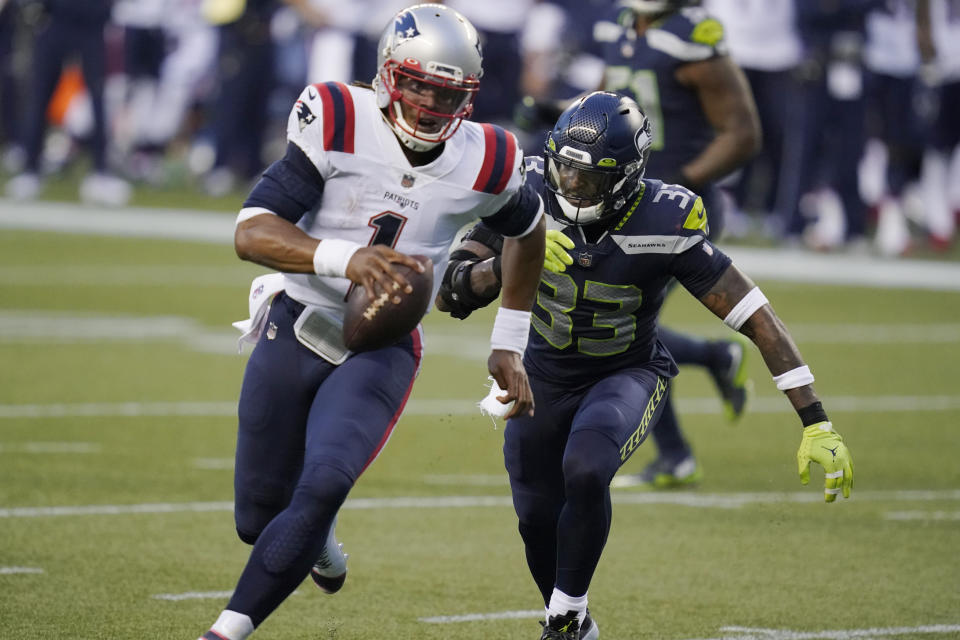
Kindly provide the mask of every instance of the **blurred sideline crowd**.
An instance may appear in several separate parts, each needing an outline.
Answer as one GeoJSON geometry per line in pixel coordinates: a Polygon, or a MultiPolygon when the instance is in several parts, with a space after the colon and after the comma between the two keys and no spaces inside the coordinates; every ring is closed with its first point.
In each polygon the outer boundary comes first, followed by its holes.
{"type": "MultiPolygon", "coordinates": [[[[43,182],[87,155],[91,171],[80,183],[80,199],[102,205],[123,205],[136,182],[162,187],[193,185],[213,196],[248,187],[283,150],[288,111],[305,84],[319,81],[369,82],[375,74],[376,38],[390,18],[409,0],[0,0],[0,145],[7,198],[32,199],[42,194],[43,182]]],[[[730,57],[746,72],[764,129],[762,150],[754,160],[721,183],[732,210],[727,222],[728,236],[760,233],[778,242],[825,249],[902,255],[919,241],[941,251],[953,244],[960,208],[960,0],[703,0],[702,6],[722,22],[730,57]]],[[[500,123],[521,135],[526,153],[538,154],[548,123],[536,120],[536,105],[564,100],[599,87],[603,74],[602,43],[616,27],[616,0],[446,0],[475,24],[484,39],[484,73],[473,119],[500,123]]]]}

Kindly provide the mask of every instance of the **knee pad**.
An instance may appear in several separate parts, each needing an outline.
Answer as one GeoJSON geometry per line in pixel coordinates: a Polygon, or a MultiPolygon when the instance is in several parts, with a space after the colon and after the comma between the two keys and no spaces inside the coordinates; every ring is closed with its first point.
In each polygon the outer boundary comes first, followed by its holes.
{"type": "Polygon", "coordinates": [[[578,430],[572,434],[563,459],[563,470],[565,490],[568,500],[599,500],[604,496],[610,482],[620,465],[619,449],[615,442],[604,432],[592,430],[578,430]]]}
{"type": "Polygon", "coordinates": [[[305,556],[311,561],[317,557],[325,539],[322,535],[316,522],[312,522],[301,512],[287,512],[282,517],[283,525],[264,550],[262,557],[263,565],[266,571],[272,574],[281,574],[293,567],[301,557],[305,556]]]}

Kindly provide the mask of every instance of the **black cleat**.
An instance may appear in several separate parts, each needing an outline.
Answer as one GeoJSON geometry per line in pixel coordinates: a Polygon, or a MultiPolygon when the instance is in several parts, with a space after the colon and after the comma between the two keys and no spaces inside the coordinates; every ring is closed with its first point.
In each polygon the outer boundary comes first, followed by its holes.
{"type": "Polygon", "coordinates": [[[577,612],[572,610],[565,615],[557,616],[550,616],[546,622],[539,622],[543,627],[542,634],[540,640],[580,640],[580,626],[577,619],[577,612]]]}
{"type": "Polygon", "coordinates": [[[581,623],[579,632],[580,634],[579,640],[598,640],[599,636],[599,629],[597,625],[593,620],[591,615],[588,609],[581,623]]]}

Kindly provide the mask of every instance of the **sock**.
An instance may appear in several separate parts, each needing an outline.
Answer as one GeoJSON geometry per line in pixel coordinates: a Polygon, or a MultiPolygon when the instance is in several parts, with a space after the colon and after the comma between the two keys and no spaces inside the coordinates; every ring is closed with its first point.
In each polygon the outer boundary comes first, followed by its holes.
{"type": "Polygon", "coordinates": [[[581,596],[575,597],[569,595],[554,587],[549,604],[546,610],[547,621],[550,617],[563,616],[567,615],[571,611],[576,611],[578,623],[582,621],[585,615],[587,604],[587,595],[586,593],[581,596]]]}
{"type": "Polygon", "coordinates": [[[224,640],[245,640],[254,632],[254,627],[250,617],[244,614],[229,610],[224,610],[211,628],[211,631],[224,640]]]}

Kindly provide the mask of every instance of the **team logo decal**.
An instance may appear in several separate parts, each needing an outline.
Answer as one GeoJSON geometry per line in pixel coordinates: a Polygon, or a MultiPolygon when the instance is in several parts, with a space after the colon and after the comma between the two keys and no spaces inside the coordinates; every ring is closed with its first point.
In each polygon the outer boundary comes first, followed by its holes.
{"type": "Polygon", "coordinates": [[[652,143],[649,127],[647,126],[643,126],[636,131],[634,141],[638,153],[642,155],[652,143]]]}
{"type": "Polygon", "coordinates": [[[591,253],[585,251],[579,253],[577,262],[581,267],[586,268],[590,268],[592,265],[593,257],[591,253]]]}
{"type": "Polygon", "coordinates": [[[415,176],[409,173],[405,173],[401,180],[401,186],[404,188],[410,188],[414,185],[415,181],[415,176]]]}
{"type": "Polygon", "coordinates": [[[417,26],[414,15],[408,11],[404,11],[397,16],[395,22],[395,38],[400,41],[420,35],[420,32],[417,26]]]}
{"type": "Polygon", "coordinates": [[[305,102],[299,100],[295,103],[298,119],[299,128],[302,133],[304,128],[317,119],[305,102]]]}

